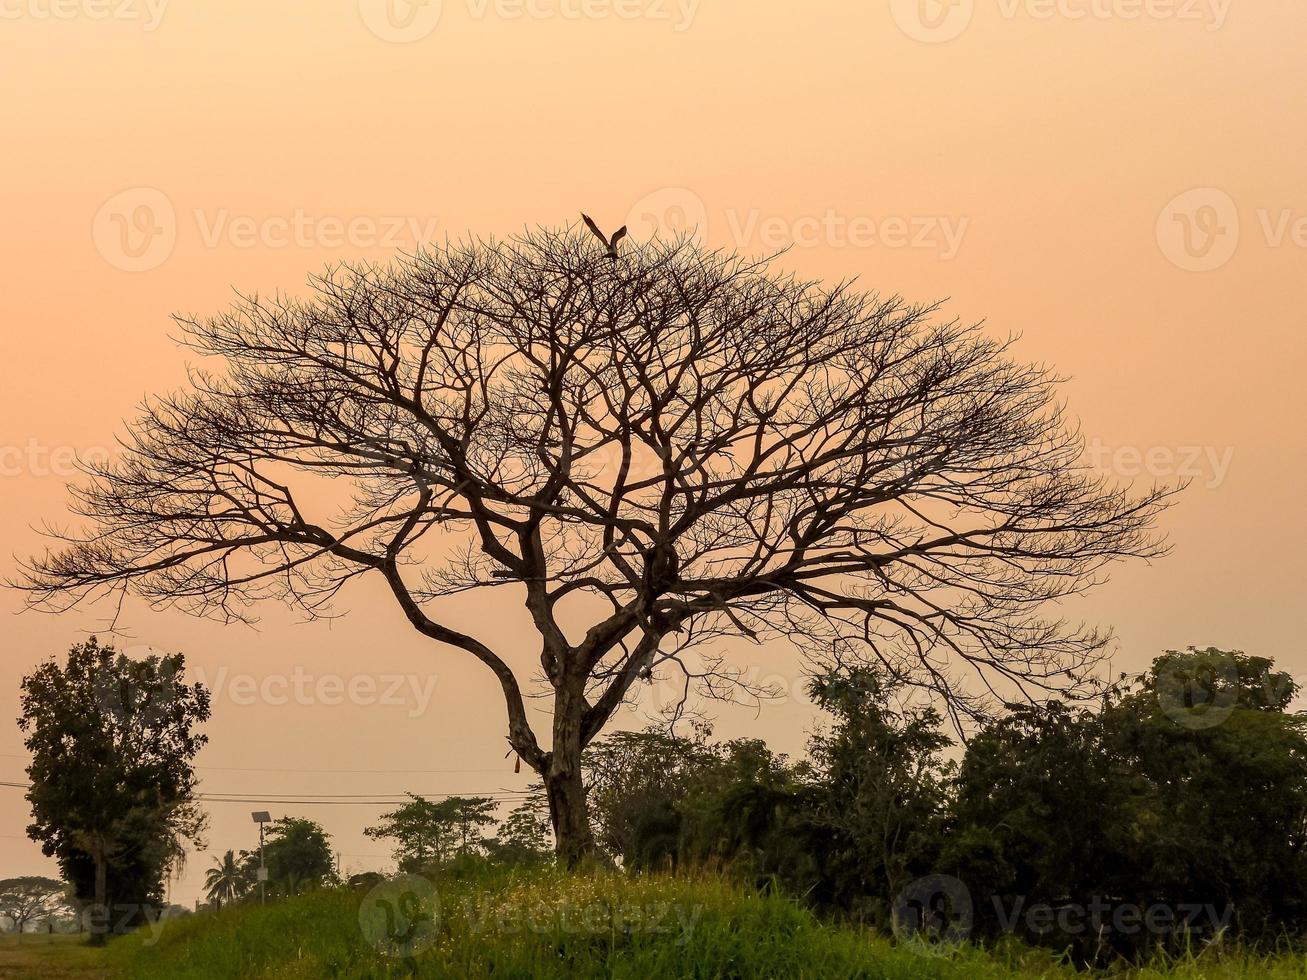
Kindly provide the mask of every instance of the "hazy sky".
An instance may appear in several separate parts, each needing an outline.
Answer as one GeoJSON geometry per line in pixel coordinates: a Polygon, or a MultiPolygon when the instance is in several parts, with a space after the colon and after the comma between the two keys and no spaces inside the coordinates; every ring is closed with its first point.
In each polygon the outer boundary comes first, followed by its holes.
{"type": "MultiPolygon", "coordinates": [[[[171,340],[171,312],[216,312],[239,290],[297,289],[329,260],[384,256],[428,237],[570,222],[582,208],[612,229],[629,219],[636,235],[692,223],[713,244],[759,253],[793,245],[782,264],[809,276],[847,278],[918,301],[948,297],[948,312],[1022,337],[1019,353],[1067,373],[1066,396],[1102,466],[1124,478],[1194,479],[1165,521],[1175,552],[1160,563],[1127,567],[1071,613],[1117,629],[1117,669],[1139,669],[1164,648],[1211,644],[1274,657],[1297,676],[1307,673],[1297,622],[1304,586],[1304,310],[1307,306],[1307,84],[1307,7],[1299,0],[808,0],[443,0],[302,0],[169,3],[163,0],[0,0],[1,190],[0,531],[7,556],[39,547],[31,524],[63,516],[70,454],[106,448],[143,395],[179,384],[188,359],[171,340]]],[[[256,632],[128,606],[122,645],[184,651],[216,691],[209,745],[199,758],[204,792],[258,795],[484,792],[524,788],[506,759],[502,702],[484,669],[415,635],[377,589],[362,584],[346,597],[353,614],[332,624],[301,625],[274,607],[256,632]]],[[[16,718],[20,676],[102,625],[103,609],[57,617],[29,614],[7,618],[0,663],[0,718],[16,718]]],[[[360,835],[378,807],[267,805],[269,810],[319,818],[336,838],[347,872],[385,865],[386,847],[360,835]]],[[[813,717],[800,698],[720,716],[720,735],[759,734],[786,752],[801,750],[813,717]]],[[[0,877],[54,870],[22,833],[28,813],[20,790],[0,788],[0,877]]],[[[516,610],[464,602],[449,617],[530,659],[536,647],[516,610]]],[[[253,845],[252,804],[211,804],[210,852],[253,845]]],[[[16,726],[0,725],[0,781],[22,781],[25,758],[16,726]]],[[[757,676],[796,686],[799,667],[783,649],[756,652],[757,676]]],[[[192,902],[211,855],[197,854],[172,897],[192,902]]],[[[18,612],[21,597],[4,592],[4,612],[18,612]]]]}

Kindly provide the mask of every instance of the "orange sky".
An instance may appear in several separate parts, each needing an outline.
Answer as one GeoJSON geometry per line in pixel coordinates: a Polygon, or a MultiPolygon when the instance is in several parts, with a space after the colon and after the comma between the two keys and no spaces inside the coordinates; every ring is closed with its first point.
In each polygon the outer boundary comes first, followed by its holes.
{"type": "MultiPolygon", "coordinates": [[[[795,244],[782,263],[811,277],[860,276],[867,286],[921,300],[949,297],[949,312],[1023,335],[1019,352],[1071,375],[1066,394],[1103,466],[1125,477],[1194,475],[1194,484],[1165,520],[1176,549],[1163,563],[1127,567],[1073,612],[1118,630],[1118,668],[1138,669],[1163,648],[1210,643],[1270,656],[1300,677],[1307,669],[1296,626],[1304,583],[1304,310],[1307,306],[1307,90],[1302,75],[1307,9],[1299,0],[812,0],[499,0],[169,3],[163,0],[0,0],[3,377],[0,384],[0,529],[7,553],[27,554],[39,544],[30,524],[62,516],[68,453],[107,447],[141,396],[180,382],[187,359],[171,340],[171,312],[215,312],[238,289],[293,289],[332,259],[384,256],[430,234],[507,233],[530,223],[566,223],[583,207],[610,228],[630,219],[637,234],[690,220],[714,244],[755,252],[795,244]]],[[[258,794],[480,792],[524,787],[504,758],[502,706],[485,670],[414,635],[376,589],[357,587],[345,620],[306,626],[271,608],[258,632],[129,607],[130,644],[183,651],[219,690],[201,765],[204,791],[258,794]]],[[[100,610],[55,617],[30,614],[7,619],[0,663],[0,717],[15,718],[20,676],[99,625],[100,610]]],[[[358,806],[269,807],[320,819],[336,837],[347,871],[385,865],[385,847],[359,833],[378,811],[358,806]]],[[[721,712],[719,734],[760,734],[788,752],[801,749],[812,717],[800,698],[758,710],[721,712]]],[[[27,815],[20,791],[0,789],[0,877],[53,870],[22,834],[27,815]]],[[[517,613],[468,602],[450,612],[456,625],[532,650],[517,613]]],[[[251,805],[212,805],[211,852],[252,845],[251,805]]],[[[0,725],[0,781],[24,778],[20,733],[0,725]]],[[[758,653],[758,675],[797,685],[798,667],[783,650],[758,653]]],[[[198,854],[172,896],[191,902],[210,855],[198,854]]]]}

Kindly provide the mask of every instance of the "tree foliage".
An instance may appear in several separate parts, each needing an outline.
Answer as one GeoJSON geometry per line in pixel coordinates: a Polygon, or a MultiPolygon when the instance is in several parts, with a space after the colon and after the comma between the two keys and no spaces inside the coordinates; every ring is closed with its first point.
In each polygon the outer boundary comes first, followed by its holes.
{"type": "Polygon", "coordinates": [[[206,870],[205,879],[205,892],[210,901],[219,906],[236,904],[249,892],[252,884],[246,869],[237,859],[232,850],[227,850],[221,857],[215,859],[214,866],[206,870]]]}
{"type": "Polygon", "coordinates": [[[648,864],[654,855],[637,850],[650,848],[652,827],[672,821],[671,812],[716,761],[716,755],[706,743],[709,730],[701,725],[690,738],[652,729],[642,732],[618,732],[596,743],[586,759],[585,770],[590,807],[599,842],[606,851],[634,864],[648,864]]]}
{"type": "Polygon", "coordinates": [[[529,797],[512,809],[490,838],[486,841],[489,857],[498,862],[511,865],[537,865],[546,863],[554,857],[549,838],[550,828],[548,805],[542,786],[537,785],[531,788],[529,797]]]}
{"type": "Polygon", "coordinates": [[[376,839],[389,839],[395,842],[395,858],[401,871],[408,873],[419,872],[443,865],[455,857],[483,852],[485,846],[484,831],[495,823],[495,802],[489,798],[452,796],[435,802],[410,793],[410,802],[383,816],[380,823],[364,830],[366,836],[376,839]]]}
{"type": "Polygon", "coordinates": [[[889,901],[906,883],[928,871],[936,849],[955,768],[940,755],[952,742],[942,731],[943,720],[934,707],[895,702],[902,689],[873,672],[862,670],[846,673],[828,673],[813,680],[810,688],[817,705],[834,717],[831,729],[815,736],[810,746],[816,786],[814,824],[824,839],[822,898],[885,924],[889,924],[889,901]]]}
{"type": "Polygon", "coordinates": [[[1138,957],[1154,944],[1177,948],[1210,940],[1226,926],[1251,939],[1266,939],[1307,928],[1307,720],[1289,711],[1298,686],[1267,659],[1208,649],[1166,653],[1139,677],[1122,679],[1095,709],[1058,701],[1010,706],[974,733],[957,765],[939,713],[908,700],[891,680],[862,672],[821,674],[811,686],[817,702],[830,716],[830,726],[813,736],[807,761],[793,765],[756,742],[671,741],[656,731],[622,736],[620,750],[609,752],[603,792],[617,797],[596,808],[598,839],[620,845],[619,858],[632,867],[695,864],[725,869],[762,884],[774,883],[837,915],[888,926],[906,885],[948,875],[970,900],[974,938],[991,939],[1006,933],[1071,952],[1086,965],[1119,955],[1138,957]],[[1097,906],[1108,921],[1115,910],[1158,910],[1176,920],[1158,928],[1104,927],[1084,917],[1097,906]],[[644,761],[669,752],[694,761],[688,780],[670,780],[662,796],[644,761]],[[603,821],[627,812],[638,816],[607,826],[603,821]],[[1045,908],[1045,918],[1023,913],[1045,908]]]}
{"type": "Polygon", "coordinates": [[[184,841],[199,842],[205,819],[194,802],[195,775],[192,760],[207,738],[195,729],[210,716],[210,695],[200,684],[187,685],[182,677],[185,664],[182,654],[131,660],[93,638],[72,648],[64,665],[51,659],[23,680],[19,725],[33,759],[27,771],[32,783],[27,795],[34,816],[27,835],[41,843],[44,854],[55,857],[79,900],[102,908],[160,906],[164,874],[182,858],[184,841]]]}
{"type": "MultiPolygon", "coordinates": [[[[268,826],[261,856],[268,873],[267,887],[272,893],[283,896],[296,895],[308,890],[337,882],[337,873],[329,836],[319,824],[309,819],[283,816],[268,826]]],[[[256,872],[260,865],[260,851],[241,851],[248,881],[257,881],[256,872]]]]}
{"type": "MultiPolygon", "coordinates": [[[[1232,926],[1255,938],[1307,925],[1307,722],[1287,710],[1298,687],[1267,659],[1210,649],[1166,653],[1143,675],[1122,685],[1096,713],[1057,705],[1018,709],[986,729],[968,747],[953,808],[954,838],[948,842],[942,861],[986,900],[978,903],[981,928],[998,930],[997,909],[1017,902],[1087,906],[1092,900],[1141,908],[1202,906],[1234,915],[1232,926]]],[[[1086,947],[1098,939],[1054,932],[1026,938],[1086,947]]],[[[1110,935],[1118,952],[1132,952],[1152,935],[1110,935]]]]}

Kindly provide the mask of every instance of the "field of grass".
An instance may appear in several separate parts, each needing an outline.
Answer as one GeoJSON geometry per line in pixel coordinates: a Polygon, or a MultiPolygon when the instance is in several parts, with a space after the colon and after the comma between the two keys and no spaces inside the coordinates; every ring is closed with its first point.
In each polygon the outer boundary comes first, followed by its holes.
{"type": "MultiPolygon", "coordinates": [[[[717,879],[627,878],[609,872],[567,877],[547,872],[492,880],[438,882],[438,895],[322,893],[264,907],[249,906],[167,923],[156,935],[146,931],[112,941],[105,951],[32,941],[0,947],[0,977],[105,978],[160,980],[457,977],[784,978],[921,978],[943,980],[1086,977],[1052,955],[1012,944],[993,951],[966,947],[948,952],[912,950],[873,933],[823,924],[790,900],[740,891],[717,879]]],[[[1129,972],[1134,980],[1264,977],[1276,980],[1307,976],[1307,957],[1288,955],[1264,958],[1209,947],[1202,955],[1129,972]]]]}
{"type": "Polygon", "coordinates": [[[25,980],[29,978],[48,978],[52,980],[106,980],[110,977],[103,952],[85,947],[85,937],[73,935],[26,935],[19,937],[12,934],[0,935],[0,980],[25,980]]]}

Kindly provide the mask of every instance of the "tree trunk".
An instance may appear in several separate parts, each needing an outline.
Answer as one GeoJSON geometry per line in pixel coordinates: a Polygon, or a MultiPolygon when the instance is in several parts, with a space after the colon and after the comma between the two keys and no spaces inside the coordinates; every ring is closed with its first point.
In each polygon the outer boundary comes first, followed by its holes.
{"type": "Polygon", "coordinates": [[[94,912],[96,927],[91,931],[90,944],[94,946],[104,945],[106,941],[105,933],[109,926],[109,911],[107,907],[107,887],[106,883],[107,863],[103,841],[98,836],[92,843],[91,854],[95,867],[94,898],[94,912]]]}
{"type": "Polygon", "coordinates": [[[585,789],[582,776],[581,720],[584,707],[583,681],[558,688],[556,692],[552,750],[548,755],[545,770],[542,774],[548,799],[551,821],[555,835],[557,857],[566,868],[572,869],[595,855],[595,843],[589,823],[585,789]]]}
{"type": "Polygon", "coordinates": [[[551,820],[555,835],[557,856],[566,868],[572,869],[595,855],[595,844],[589,824],[585,795],[579,764],[565,770],[557,769],[551,764],[550,771],[545,778],[551,820]]]}

